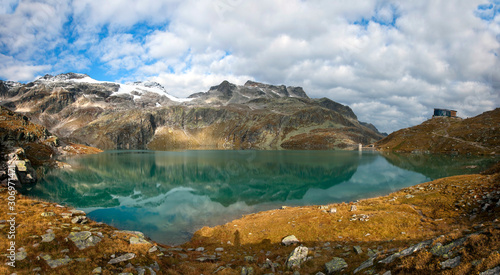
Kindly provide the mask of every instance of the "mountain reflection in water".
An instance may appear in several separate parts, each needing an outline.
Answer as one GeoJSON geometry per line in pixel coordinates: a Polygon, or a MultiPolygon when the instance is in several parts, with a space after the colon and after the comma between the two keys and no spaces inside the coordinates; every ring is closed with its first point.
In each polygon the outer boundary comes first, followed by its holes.
{"type": "Polygon", "coordinates": [[[387,194],[402,188],[440,177],[478,171],[492,159],[444,157],[434,161],[431,156],[420,156],[417,161],[415,156],[383,155],[372,152],[326,151],[191,151],[169,152],[137,151],[110,151],[95,155],[75,157],[64,160],[72,165],[72,169],[50,171],[43,180],[29,192],[31,196],[66,204],[86,211],[91,218],[124,229],[141,231],[156,241],[169,244],[178,244],[187,241],[198,228],[224,223],[245,214],[276,208],[282,205],[316,205],[353,200],[387,194]],[[477,166],[476,170],[467,168],[470,164],[477,166]],[[429,159],[432,168],[426,164],[425,158],[429,159]]]}

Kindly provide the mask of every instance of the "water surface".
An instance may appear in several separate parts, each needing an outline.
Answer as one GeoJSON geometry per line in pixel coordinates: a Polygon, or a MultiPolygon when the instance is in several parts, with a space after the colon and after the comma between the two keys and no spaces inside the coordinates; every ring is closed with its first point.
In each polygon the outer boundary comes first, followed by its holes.
{"type": "Polygon", "coordinates": [[[122,229],[141,231],[157,242],[169,244],[178,244],[188,241],[194,232],[204,226],[212,226],[224,223],[250,213],[287,206],[314,205],[353,201],[358,199],[387,194],[396,190],[445,176],[477,172],[490,163],[492,159],[442,156],[381,154],[373,152],[327,151],[185,151],[175,152],[141,151],[110,151],[99,154],[75,157],[63,160],[72,165],[72,169],[50,171],[46,177],[30,191],[30,195],[85,210],[90,217],[122,229]]]}

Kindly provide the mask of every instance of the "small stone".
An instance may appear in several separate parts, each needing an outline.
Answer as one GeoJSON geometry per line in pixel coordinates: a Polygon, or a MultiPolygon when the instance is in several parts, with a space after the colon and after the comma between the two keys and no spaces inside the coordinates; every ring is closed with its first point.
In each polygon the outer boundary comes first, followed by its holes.
{"type": "Polygon", "coordinates": [[[357,211],[357,206],[356,205],[352,205],[350,211],[357,211]]]}
{"type": "Polygon", "coordinates": [[[487,270],[479,274],[480,275],[496,275],[500,274],[500,266],[498,266],[492,269],[487,270]]]}
{"type": "Polygon", "coordinates": [[[286,262],[286,266],[290,269],[295,268],[299,268],[302,263],[305,262],[308,254],[308,249],[307,247],[299,246],[294,249],[289,256],[286,262]]]}
{"type": "Polygon", "coordinates": [[[88,231],[84,231],[80,232],[72,232],[68,235],[68,239],[69,239],[74,242],[75,245],[81,250],[91,246],[95,246],[97,243],[101,241],[101,238],[92,235],[92,233],[88,231]]]}
{"type": "Polygon", "coordinates": [[[142,238],[133,236],[134,237],[131,237],[129,241],[131,245],[132,244],[151,244],[150,242],[142,238]]]}
{"type": "Polygon", "coordinates": [[[42,270],[41,267],[35,267],[37,268],[33,268],[32,271],[37,272],[42,270]]]}
{"type": "Polygon", "coordinates": [[[74,224],[81,223],[85,223],[83,222],[87,219],[86,218],[85,216],[79,216],[75,217],[70,221],[74,224]]]}
{"type": "Polygon", "coordinates": [[[242,275],[252,275],[254,274],[254,270],[253,267],[242,267],[241,274],[242,275]]]}
{"type": "Polygon", "coordinates": [[[93,269],[92,274],[101,274],[102,272],[102,267],[97,267],[93,269]]]}
{"type": "Polygon", "coordinates": [[[148,253],[152,253],[158,251],[158,250],[157,246],[155,246],[151,247],[148,251],[148,253]]]}
{"type": "Polygon", "coordinates": [[[358,255],[363,253],[363,251],[361,247],[359,246],[353,246],[354,251],[358,254],[358,255]]]}
{"type": "Polygon", "coordinates": [[[80,210],[73,209],[69,211],[74,215],[86,215],[86,213],[84,211],[80,210]]]}
{"type": "Polygon", "coordinates": [[[293,245],[291,244],[296,244],[300,242],[294,235],[290,235],[282,239],[281,243],[286,246],[293,245]]]}
{"type": "Polygon", "coordinates": [[[218,252],[223,252],[224,250],[224,248],[220,247],[218,248],[216,248],[215,251],[218,252]]]}
{"type": "Polygon", "coordinates": [[[46,263],[53,269],[58,267],[61,266],[69,264],[72,260],[71,258],[62,258],[60,259],[52,260],[50,259],[46,260],[46,263]]]}
{"type": "Polygon", "coordinates": [[[250,262],[248,263],[254,262],[254,257],[252,256],[245,256],[244,258],[245,262],[250,262]]]}
{"type": "Polygon", "coordinates": [[[328,211],[331,213],[336,213],[337,211],[337,209],[336,208],[332,208],[328,211]]]}
{"type": "Polygon", "coordinates": [[[66,218],[71,218],[73,214],[71,213],[61,213],[62,218],[68,219],[66,218]]]}
{"type": "Polygon", "coordinates": [[[444,269],[449,268],[453,268],[457,267],[460,263],[461,258],[462,257],[458,256],[454,258],[441,263],[441,268],[444,269]]]}
{"type": "Polygon", "coordinates": [[[336,272],[348,267],[348,266],[344,259],[336,257],[333,258],[333,259],[325,264],[325,270],[328,275],[336,273],[336,272]]]}
{"type": "Polygon", "coordinates": [[[203,247],[199,247],[195,249],[195,251],[202,252],[206,249],[203,247]]]}
{"type": "Polygon", "coordinates": [[[136,255],[133,253],[128,253],[126,254],[125,254],[116,258],[112,259],[107,263],[110,264],[115,264],[121,262],[130,260],[134,258],[135,258],[136,255]]]}
{"type": "Polygon", "coordinates": [[[27,255],[28,254],[24,251],[20,252],[17,252],[15,255],[15,260],[17,261],[21,261],[25,259],[26,259],[27,255]]]}
{"type": "Polygon", "coordinates": [[[50,242],[54,240],[55,238],[55,234],[53,233],[48,233],[41,236],[42,237],[42,241],[40,242],[50,242]]]}
{"type": "Polygon", "coordinates": [[[55,216],[55,213],[51,211],[49,212],[45,212],[41,213],[41,216],[44,217],[48,217],[55,216]]]}

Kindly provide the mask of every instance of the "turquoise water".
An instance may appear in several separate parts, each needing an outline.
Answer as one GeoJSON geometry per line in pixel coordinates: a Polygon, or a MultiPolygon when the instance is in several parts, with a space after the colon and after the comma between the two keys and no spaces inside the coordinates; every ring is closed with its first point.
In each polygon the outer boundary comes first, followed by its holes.
{"type": "Polygon", "coordinates": [[[179,244],[188,241],[194,232],[204,226],[212,226],[224,223],[250,213],[277,208],[282,206],[319,205],[337,202],[345,202],[387,194],[396,190],[438,178],[452,175],[478,172],[493,159],[438,156],[380,154],[375,152],[323,151],[181,151],[177,152],[133,151],[110,151],[99,154],[75,157],[63,160],[71,165],[71,169],[53,170],[28,193],[32,196],[72,206],[87,212],[89,217],[123,229],[141,231],[157,242],[168,244],[179,244]]]}

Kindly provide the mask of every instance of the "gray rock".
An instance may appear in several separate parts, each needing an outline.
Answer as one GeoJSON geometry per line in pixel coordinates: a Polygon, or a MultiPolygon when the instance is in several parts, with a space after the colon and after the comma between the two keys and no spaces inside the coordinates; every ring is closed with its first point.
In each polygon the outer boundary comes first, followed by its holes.
{"type": "Polygon", "coordinates": [[[73,210],[69,210],[72,214],[73,215],[85,215],[87,214],[83,211],[81,210],[71,209],[73,210]]]}
{"type": "Polygon", "coordinates": [[[150,242],[140,237],[136,237],[134,236],[129,238],[131,239],[129,240],[130,244],[134,245],[137,244],[151,244],[150,242]]]}
{"type": "Polygon", "coordinates": [[[127,253],[123,255],[116,258],[112,259],[107,263],[110,264],[115,264],[121,262],[127,261],[132,259],[135,258],[136,255],[133,253],[127,253]]]}
{"type": "Polygon", "coordinates": [[[253,267],[242,267],[241,274],[242,275],[252,275],[254,274],[254,270],[253,267]]]}
{"type": "Polygon", "coordinates": [[[138,231],[121,230],[120,231],[116,231],[114,232],[121,233],[132,234],[137,236],[137,237],[145,239],[145,235],[142,232],[138,231]]]}
{"type": "Polygon", "coordinates": [[[136,268],[135,269],[138,273],[138,275],[145,275],[145,271],[147,270],[141,267],[136,268]]]}
{"type": "Polygon", "coordinates": [[[375,257],[371,257],[373,258],[370,258],[364,262],[357,268],[355,269],[353,273],[355,274],[356,273],[362,270],[370,267],[374,265],[373,264],[375,257]]]}
{"type": "Polygon", "coordinates": [[[356,205],[352,205],[350,211],[357,211],[357,206],[356,205]]]}
{"type": "Polygon", "coordinates": [[[148,251],[148,253],[152,253],[158,251],[158,250],[157,246],[155,246],[151,247],[148,251]]]}
{"type": "Polygon", "coordinates": [[[308,253],[308,249],[307,247],[299,246],[294,249],[289,256],[286,262],[286,264],[287,268],[291,269],[292,268],[299,268],[302,263],[306,261],[308,253]]]}
{"type": "Polygon", "coordinates": [[[70,221],[74,224],[81,223],[83,224],[87,222],[85,222],[86,220],[86,216],[78,216],[76,217],[75,217],[70,221]]]}
{"type": "Polygon", "coordinates": [[[358,255],[363,253],[363,251],[361,247],[359,246],[353,246],[354,251],[358,254],[358,255]]]}
{"type": "Polygon", "coordinates": [[[383,275],[392,275],[391,271],[385,271],[387,272],[383,273],[383,275]]]}
{"type": "Polygon", "coordinates": [[[41,236],[42,238],[41,242],[50,242],[54,240],[55,238],[55,234],[53,233],[49,233],[45,234],[41,236]]]}
{"type": "Polygon", "coordinates": [[[27,252],[23,251],[19,252],[18,251],[15,255],[15,260],[17,261],[21,261],[25,259],[26,259],[27,255],[27,252]]]}
{"type": "Polygon", "coordinates": [[[281,243],[286,246],[293,245],[291,244],[296,244],[300,242],[294,235],[290,235],[282,239],[281,243]]]}
{"type": "Polygon", "coordinates": [[[61,266],[69,264],[72,260],[71,258],[62,258],[54,260],[52,260],[50,256],[46,255],[47,256],[43,257],[48,265],[53,269],[58,267],[61,266]]]}
{"type": "Polygon", "coordinates": [[[394,254],[378,262],[381,263],[386,263],[384,264],[390,263],[396,259],[402,257],[410,255],[420,250],[425,247],[429,246],[432,242],[432,240],[428,240],[412,246],[394,254]]]}
{"type": "Polygon", "coordinates": [[[369,248],[368,247],[367,254],[369,257],[374,257],[374,256],[378,255],[378,251],[377,250],[373,250],[369,248]]]}
{"type": "Polygon", "coordinates": [[[224,248],[220,247],[218,248],[216,248],[215,251],[218,252],[223,252],[224,250],[224,248]]]}
{"type": "Polygon", "coordinates": [[[500,274],[500,266],[498,266],[492,269],[487,270],[479,274],[480,275],[496,275],[500,274]]]}
{"type": "Polygon", "coordinates": [[[337,211],[337,209],[335,208],[331,208],[329,212],[332,213],[336,213],[337,211]]]}
{"type": "Polygon", "coordinates": [[[455,268],[456,267],[460,264],[461,258],[462,257],[458,256],[456,257],[448,260],[441,263],[441,269],[451,268],[455,268]]]}
{"type": "Polygon", "coordinates": [[[102,272],[102,267],[97,267],[93,269],[92,274],[101,274],[102,272]]]}
{"type": "Polygon", "coordinates": [[[92,235],[92,233],[88,231],[84,231],[80,232],[72,232],[68,235],[68,239],[69,239],[81,250],[91,246],[95,246],[97,243],[101,241],[101,238],[92,235]]]}
{"type": "Polygon", "coordinates": [[[206,255],[208,256],[203,256],[196,259],[197,261],[202,262],[209,262],[216,261],[217,259],[215,255],[206,255]]]}
{"type": "Polygon", "coordinates": [[[244,259],[245,261],[250,263],[253,262],[254,262],[254,257],[252,256],[245,256],[244,259]]]}
{"type": "Polygon", "coordinates": [[[336,257],[335,256],[332,260],[326,263],[325,264],[325,270],[327,275],[334,274],[334,273],[342,270],[343,269],[348,267],[348,266],[344,259],[336,257]]]}
{"type": "Polygon", "coordinates": [[[195,249],[195,251],[202,252],[206,249],[203,247],[199,247],[195,249]]]}
{"type": "Polygon", "coordinates": [[[446,254],[450,251],[456,247],[461,245],[466,241],[466,237],[459,239],[456,241],[452,242],[449,244],[444,246],[440,243],[438,243],[429,251],[435,256],[442,256],[446,254]]]}

